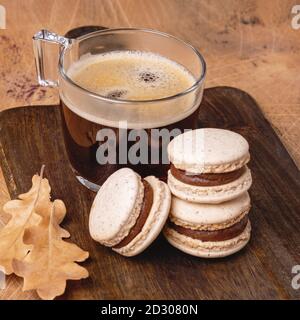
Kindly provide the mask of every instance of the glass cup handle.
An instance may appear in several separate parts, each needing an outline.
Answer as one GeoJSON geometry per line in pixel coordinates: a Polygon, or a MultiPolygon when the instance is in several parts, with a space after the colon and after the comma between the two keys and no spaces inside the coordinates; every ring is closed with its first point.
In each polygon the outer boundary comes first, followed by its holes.
{"type": "Polygon", "coordinates": [[[73,39],[70,39],[49,31],[47,30],[39,30],[33,37],[33,47],[37,73],[38,83],[42,86],[58,87],[58,81],[53,79],[57,78],[57,63],[54,67],[53,63],[51,68],[50,63],[53,62],[53,57],[50,58],[47,43],[56,44],[65,49],[66,48],[73,43],[73,39]]]}

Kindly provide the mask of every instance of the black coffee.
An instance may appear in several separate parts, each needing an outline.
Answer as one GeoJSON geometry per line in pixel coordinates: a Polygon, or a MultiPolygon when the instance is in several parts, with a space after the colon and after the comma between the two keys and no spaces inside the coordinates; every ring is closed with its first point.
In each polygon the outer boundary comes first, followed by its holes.
{"type": "MultiPolygon", "coordinates": [[[[176,134],[182,133],[185,129],[195,129],[197,125],[198,108],[194,106],[194,97],[188,96],[179,100],[173,99],[166,108],[164,102],[157,101],[153,106],[153,112],[149,118],[137,115],[139,109],[127,120],[126,115],[126,108],[132,108],[131,105],[123,104],[114,116],[114,120],[108,123],[107,119],[112,118],[112,109],[110,102],[105,102],[100,106],[104,109],[101,116],[97,115],[97,105],[92,107],[83,101],[69,103],[62,97],[61,101],[65,142],[70,161],[77,175],[97,184],[101,185],[113,172],[122,167],[131,167],[143,176],[152,175],[165,179],[169,165],[165,162],[166,149],[169,139],[160,137],[153,139],[152,132],[153,128],[165,129],[169,132],[176,134]],[[102,129],[109,129],[116,136],[114,161],[103,164],[99,164],[99,151],[109,138],[99,140],[99,132],[106,132],[102,129]],[[140,163],[132,162],[129,155],[124,162],[124,156],[120,164],[120,155],[124,153],[124,141],[127,141],[126,152],[130,150],[139,141],[145,146],[138,151],[147,153],[147,161],[140,163]],[[118,120],[125,119],[128,123],[141,121],[143,125],[137,127],[129,125],[127,130],[121,129],[118,120]],[[139,133],[145,129],[146,141],[141,141],[139,133]],[[85,112],[88,108],[88,118],[85,112]],[[135,138],[129,137],[134,133],[135,138]],[[185,109],[193,111],[187,113],[185,109]]],[[[135,101],[154,100],[172,96],[184,91],[192,86],[195,80],[192,74],[182,66],[171,60],[153,53],[136,51],[117,51],[115,52],[82,57],[78,62],[74,63],[68,71],[68,76],[81,87],[110,99],[135,101]]],[[[149,107],[151,112],[152,103],[149,107]]]]}

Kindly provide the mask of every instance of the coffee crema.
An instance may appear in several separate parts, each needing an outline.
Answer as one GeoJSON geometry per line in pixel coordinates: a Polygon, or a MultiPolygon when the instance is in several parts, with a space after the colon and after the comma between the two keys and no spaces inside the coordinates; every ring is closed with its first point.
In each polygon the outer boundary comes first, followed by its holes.
{"type": "Polygon", "coordinates": [[[184,91],[191,87],[195,82],[194,76],[183,66],[163,56],[154,53],[143,51],[116,51],[100,54],[83,56],[80,60],[73,64],[68,71],[68,76],[78,85],[92,92],[108,98],[134,101],[139,100],[154,100],[172,96],[184,91]]]}

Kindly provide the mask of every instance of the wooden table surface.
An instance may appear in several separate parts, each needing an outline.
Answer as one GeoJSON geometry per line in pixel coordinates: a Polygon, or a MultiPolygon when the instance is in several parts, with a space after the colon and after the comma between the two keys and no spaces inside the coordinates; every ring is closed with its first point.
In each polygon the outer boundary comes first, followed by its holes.
{"type": "MultiPolygon", "coordinates": [[[[46,28],[61,34],[72,28],[83,25],[101,25],[109,27],[140,27],[157,29],[172,34],[190,42],[202,52],[205,57],[208,68],[206,87],[222,85],[237,87],[248,92],[256,99],[298,166],[300,166],[300,92],[299,88],[300,74],[300,30],[294,30],[291,25],[292,16],[291,9],[298,1],[249,0],[245,1],[231,0],[109,0],[2,0],[1,4],[6,8],[6,30],[0,30],[0,110],[25,105],[55,104],[58,100],[58,94],[55,89],[41,88],[37,86],[32,49],[31,37],[39,29],[46,28]]],[[[7,289],[0,292],[0,299],[11,299],[36,298],[35,293],[21,293],[21,281],[13,276],[9,276],[6,281],[7,289]]],[[[0,167],[0,207],[9,199],[9,197],[0,167]]],[[[2,221],[6,218],[2,215],[2,221]]]]}

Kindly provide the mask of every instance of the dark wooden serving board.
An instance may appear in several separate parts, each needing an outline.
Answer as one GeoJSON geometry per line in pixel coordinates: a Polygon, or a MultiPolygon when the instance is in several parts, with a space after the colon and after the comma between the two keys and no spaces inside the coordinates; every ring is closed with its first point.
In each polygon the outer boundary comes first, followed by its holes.
{"type": "Polygon", "coordinates": [[[201,259],[184,254],[172,247],[161,237],[145,253],[133,258],[125,258],[98,244],[88,236],[88,217],[91,204],[95,194],[89,191],[77,182],[72,172],[65,152],[60,123],[59,106],[36,106],[11,109],[1,113],[0,122],[0,161],[11,197],[13,198],[30,188],[32,175],[40,170],[42,164],[46,165],[45,175],[50,181],[52,188],[52,197],[61,199],[65,202],[68,212],[64,225],[71,232],[73,241],[90,252],[90,259],[83,264],[90,271],[90,278],[80,281],[69,281],[66,292],[62,298],[67,299],[225,299],[241,298],[276,299],[300,299],[300,290],[294,290],[291,285],[292,277],[292,267],[300,263],[300,174],[295,164],[255,102],[248,94],[237,89],[225,87],[206,89],[200,111],[199,126],[226,128],[239,132],[249,140],[252,159],[250,164],[254,182],[251,191],[252,203],[251,218],[253,229],[251,242],[243,251],[230,257],[217,260],[201,259]]]}

